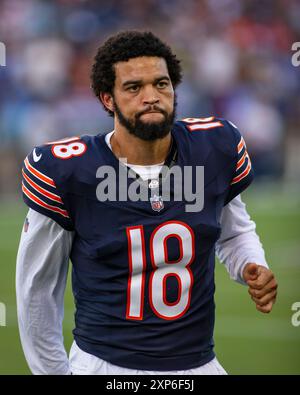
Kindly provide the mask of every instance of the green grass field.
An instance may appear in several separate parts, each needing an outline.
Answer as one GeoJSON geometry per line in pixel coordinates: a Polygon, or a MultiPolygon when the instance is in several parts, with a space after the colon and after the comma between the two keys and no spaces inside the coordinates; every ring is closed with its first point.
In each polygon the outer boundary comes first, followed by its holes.
{"type": "MultiPolygon", "coordinates": [[[[244,196],[248,206],[248,210],[257,224],[257,228],[265,248],[268,261],[276,275],[279,285],[277,302],[272,313],[268,315],[263,315],[257,311],[247,292],[247,288],[230,280],[225,269],[221,264],[217,264],[216,275],[216,321],[215,340],[218,359],[230,374],[300,374],[300,327],[293,327],[291,323],[292,313],[291,307],[294,302],[300,302],[300,202],[299,191],[283,190],[276,188],[266,192],[254,190],[244,196]]],[[[6,305],[6,327],[0,326],[0,374],[30,374],[22,351],[18,333],[16,313],[15,292],[15,261],[21,229],[26,211],[25,206],[12,203],[4,203],[0,207],[0,301],[6,305]]],[[[69,282],[66,296],[64,330],[66,347],[68,351],[72,342],[73,314],[73,303],[69,282]]]]}

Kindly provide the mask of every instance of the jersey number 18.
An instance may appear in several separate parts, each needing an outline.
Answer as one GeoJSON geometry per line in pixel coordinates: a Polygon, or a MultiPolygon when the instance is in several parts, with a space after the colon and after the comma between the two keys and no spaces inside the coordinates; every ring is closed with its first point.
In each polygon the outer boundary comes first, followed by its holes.
{"type": "MultiPolygon", "coordinates": [[[[150,275],[149,284],[149,297],[150,305],[154,313],[159,317],[166,320],[173,320],[182,317],[188,309],[191,301],[191,293],[194,281],[192,272],[190,266],[194,259],[194,232],[188,225],[180,221],[168,221],[155,228],[150,237],[150,252],[151,262],[153,270],[150,275]],[[168,302],[166,296],[167,279],[172,276],[175,277],[178,283],[178,296],[176,302],[168,302]],[[176,238],[179,244],[180,256],[176,261],[170,261],[168,258],[167,242],[169,238],[176,238]]],[[[126,318],[133,320],[143,320],[145,289],[146,263],[146,252],[143,225],[127,227],[129,269],[129,273],[127,293],[127,301],[126,318]]]]}

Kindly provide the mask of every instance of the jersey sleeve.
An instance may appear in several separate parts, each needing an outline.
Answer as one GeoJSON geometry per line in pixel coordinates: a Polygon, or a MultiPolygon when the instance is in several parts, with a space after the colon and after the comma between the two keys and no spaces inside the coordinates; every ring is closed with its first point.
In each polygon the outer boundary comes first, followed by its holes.
{"type": "Polygon", "coordinates": [[[55,179],[49,158],[45,147],[41,147],[36,148],[25,158],[22,170],[22,189],[23,199],[26,205],[36,211],[52,219],[65,229],[70,231],[73,230],[72,221],[63,201],[60,193],[57,187],[55,179]]]}
{"type": "Polygon", "coordinates": [[[225,201],[225,205],[228,203],[242,192],[253,182],[254,176],[250,157],[248,153],[245,141],[238,129],[229,121],[228,124],[232,130],[234,134],[235,140],[234,146],[236,162],[235,165],[235,170],[233,174],[232,179],[230,183],[229,190],[225,201]]]}

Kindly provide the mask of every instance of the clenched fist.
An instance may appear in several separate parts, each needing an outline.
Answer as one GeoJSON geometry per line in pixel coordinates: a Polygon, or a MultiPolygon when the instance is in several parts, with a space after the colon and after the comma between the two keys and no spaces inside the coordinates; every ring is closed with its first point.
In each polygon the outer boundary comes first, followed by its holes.
{"type": "Polygon", "coordinates": [[[245,267],[243,271],[243,277],[245,281],[249,287],[248,291],[256,305],[256,309],[264,313],[268,313],[271,312],[274,302],[275,304],[277,293],[277,283],[273,273],[268,269],[263,266],[258,265],[254,263],[248,263],[245,267]]]}

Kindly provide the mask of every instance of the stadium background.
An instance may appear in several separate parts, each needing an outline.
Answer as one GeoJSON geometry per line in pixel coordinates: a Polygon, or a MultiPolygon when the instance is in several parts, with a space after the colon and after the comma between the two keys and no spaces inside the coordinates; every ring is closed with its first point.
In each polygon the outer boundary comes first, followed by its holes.
{"type": "MultiPolygon", "coordinates": [[[[107,1],[61,0],[50,1],[32,0],[0,0],[0,41],[6,45],[6,67],[0,67],[0,302],[6,305],[6,327],[0,326],[0,374],[29,374],[20,343],[17,326],[15,295],[15,261],[20,234],[27,208],[22,204],[20,190],[20,169],[22,161],[31,148],[46,141],[85,133],[94,134],[111,130],[113,124],[90,91],[89,75],[92,59],[96,49],[106,37],[122,29],[149,29],[169,43],[183,62],[184,80],[178,91],[178,117],[215,115],[229,119],[239,126],[247,142],[257,177],[254,185],[243,196],[254,219],[266,251],[267,259],[279,281],[279,297],[271,315],[263,315],[257,312],[245,288],[231,281],[223,266],[218,263],[216,271],[216,349],[219,360],[230,374],[300,374],[300,327],[291,326],[292,304],[300,301],[300,266],[299,262],[300,210],[299,182],[300,178],[300,67],[292,67],[292,42],[300,41],[300,3],[296,0],[257,1],[219,0],[111,0],[107,1]]],[[[73,304],[69,281],[66,297],[64,329],[66,348],[70,348],[73,323],[73,304]]]]}

